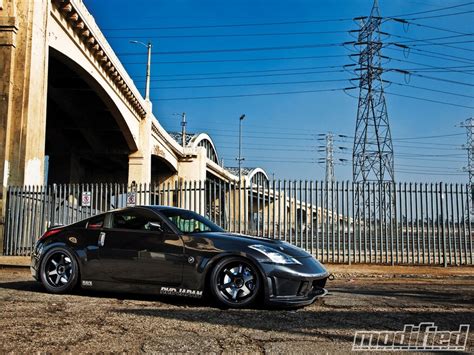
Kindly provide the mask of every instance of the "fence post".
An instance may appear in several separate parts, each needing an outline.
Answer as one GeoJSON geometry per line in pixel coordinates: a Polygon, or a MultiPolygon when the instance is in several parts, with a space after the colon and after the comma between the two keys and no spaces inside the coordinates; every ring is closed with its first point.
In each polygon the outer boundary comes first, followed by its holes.
{"type": "Polygon", "coordinates": [[[444,267],[447,267],[446,243],[445,227],[444,218],[444,202],[443,187],[443,183],[439,183],[440,204],[441,204],[440,208],[441,212],[441,217],[440,215],[441,221],[442,242],[443,244],[443,263],[444,267]]]}

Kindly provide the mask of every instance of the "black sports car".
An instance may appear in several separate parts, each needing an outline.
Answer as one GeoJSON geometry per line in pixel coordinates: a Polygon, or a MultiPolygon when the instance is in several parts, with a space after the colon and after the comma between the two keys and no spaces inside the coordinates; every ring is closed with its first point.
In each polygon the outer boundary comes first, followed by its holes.
{"type": "Polygon", "coordinates": [[[224,306],[233,307],[242,307],[250,305],[262,297],[266,303],[277,303],[282,305],[301,306],[310,304],[327,293],[324,287],[329,275],[325,268],[311,255],[300,249],[282,241],[229,233],[195,212],[176,208],[159,206],[136,206],[104,213],[70,225],[51,228],[38,240],[32,256],[31,271],[34,278],[41,281],[47,290],[54,293],[66,292],[79,285],[83,288],[131,292],[141,292],[201,298],[208,293],[224,306]]]}

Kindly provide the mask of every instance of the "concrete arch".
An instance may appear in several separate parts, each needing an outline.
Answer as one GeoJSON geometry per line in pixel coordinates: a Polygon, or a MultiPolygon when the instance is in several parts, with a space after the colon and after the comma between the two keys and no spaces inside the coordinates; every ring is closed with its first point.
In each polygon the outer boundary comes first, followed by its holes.
{"type": "Polygon", "coordinates": [[[250,182],[255,178],[262,177],[266,180],[268,181],[269,179],[267,173],[261,168],[254,168],[254,169],[250,171],[246,177],[247,181],[250,182]]]}
{"type": "Polygon", "coordinates": [[[175,165],[163,156],[162,155],[152,154],[151,159],[151,181],[155,183],[160,183],[160,184],[164,182],[177,173],[177,166],[175,165]]]}
{"type": "Polygon", "coordinates": [[[209,135],[205,133],[200,133],[192,138],[190,145],[192,148],[196,148],[199,146],[203,146],[206,148],[207,158],[213,161],[214,163],[219,164],[219,157],[217,151],[213,142],[209,135]]]}
{"type": "MultiPolygon", "coordinates": [[[[106,75],[103,69],[98,66],[94,57],[89,55],[80,47],[75,39],[57,22],[53,20],[48,25],[50,31],[49,44],[51,52],[72,69],[78,73],[84,81],[91,86],[110,111],[120,128],[131,151],[135,151],[138,149],[139,129],[140,118],[135,115],[131,110],[124,97],[120,96],[110,80],[106,75]]],[[[49,69],[54,71],[54,68],[49,69]]]]}

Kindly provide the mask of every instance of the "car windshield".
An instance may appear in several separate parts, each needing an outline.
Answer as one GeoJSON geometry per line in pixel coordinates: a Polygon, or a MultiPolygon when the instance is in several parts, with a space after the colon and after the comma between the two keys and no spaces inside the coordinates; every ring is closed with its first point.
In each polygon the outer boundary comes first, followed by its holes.
{"type": "Polygon", "coordinates": [[[183,233],[191,233],[214,232],[223,232],[224,230],[206,218],[196,213],[191,211],[172,209],[164,209],[159,211],[167,218],[183,233]]]}

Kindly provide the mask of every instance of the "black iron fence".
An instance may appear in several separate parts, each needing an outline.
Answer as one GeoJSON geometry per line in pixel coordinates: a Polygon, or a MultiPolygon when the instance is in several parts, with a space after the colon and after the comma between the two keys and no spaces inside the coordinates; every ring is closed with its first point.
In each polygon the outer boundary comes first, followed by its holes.
{"type": "Polygon", "coordinates": [[[6,223],[3,252],[7,255],[29,255],[36,240],[49,227],[60,224],[69,224],[96,214],[131,205],[149,204],[174,206],[193,210],[208,217],[228,231],[284,240],[306,250],[324,262],[345,263],[473,265],[472,232],[473,226],[469,212],[468,197],[468,185],[439,183],[403,183],[391,184],[339,182],[332,183],[311,181],[268,181],[249,185],[209,180],[159,184],[142,184],[131,186],[120,184],[76,184],[62,185],[9,187],[7,194],[6,223]]]}

